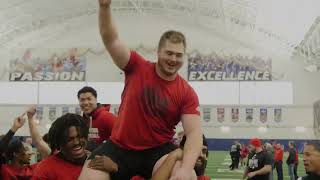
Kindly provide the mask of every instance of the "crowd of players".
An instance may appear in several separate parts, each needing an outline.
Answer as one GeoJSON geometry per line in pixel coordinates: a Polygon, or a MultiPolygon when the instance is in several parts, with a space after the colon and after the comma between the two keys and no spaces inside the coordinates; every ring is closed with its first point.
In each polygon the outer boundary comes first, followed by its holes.
{"type": "MultiPolygon", "coordinates": [[[[25,112],[13,120],[12,128],[6,134],[1,137],[0,145],[1,159],[1,167],[0,176],[2,180],[23,179],[78,179],[85,161],[92,151],[109,139],[112,128],[116,120],[116,116],[109,112],[108,106],[103,106],[96,102],[97,93],[92,87],[84,87],[78,92],[79,104],[84,113],[83,116],[75,114],[68,113],[56,119],[46,135],[41,136],[37,128],[36,111],[36,107],[31,107],[25,112]],[[14,137],[14,134],[25,125],[26,120],[32,137],[23,139],[14,137]],[[91,131],[96,128],[97,130],[91,131]]],[[[186,137],[183,132],[178,133],[177,138],[172,139],[172,144],[176,146],[175,150],[160,159],[155,166],[156,170],[152,178],[153,180],[169,179],[174,168],[178,168],[176,162],[182,161],[183,155],[183,149],[186,142],[186,137]]],[[[202,143],[202,148],[194,168],[198,180],[206,180],[211,178],[204,176],[209,152],[206,138],[203,134],[202,143]]],[[[87,166],[93,169],[109,172],[118,170],[117,164],[112,161],[108,156],[95,156],[94,160],[87,166]]],[[[143,180],[144,178],[140,176],[133,176],[131,180],[143,180]]]]}
{"type": "MultiPolygon", "coordinates": [[[[112,128],[116,120],[116,116],[109,112],[109,106],[103,106],[96,102],[97,95],[95,90],[90,87],[85,87],[78,91],[79,104],[84,113],[83,116],[68,113],[58,118],[52,125],[48,133],[42,137],[37,129],[36,110],[33,106],[13,120],[12,128],[5,135],[0,137],[1,169],[0,174],[2,180],[21,179],[78,179],[84,164],[91,151],[95,149],[101,144],[107,141],[111,134],[112,128]],[[32,137],[23,139],[15,138],[14,134],[27,122],[31,136],[32,137]],[[89,103],[94,106],[88,106],[89,103]],[[97,128],[97,131],[91,130],[97,128]]],[[[244,168],[244,172],[243,179],[273,180],[273,171],[276,171],[278,180],[283,180],[283,170],[284,146],[274,141],[262,143],[260,139],[254,138],[249,141],[248,146],[241,144],[237,141],[231,146],[230,153],[232,164],[229,166],[231,170],[244,168]]],[[[154,167],[152,179],[157,180],[169,179],[174,169],[178,167],[183,157],[183,149],[186,141],[186,137],[183,131],[179,131],[170,143],[174,144],[177,148],[158,160],[154,167]]],[[[317,141],[311,141],[304,145],[303,156],[304,164],[308,176],[299,179],[318,179],[320,170],[320,143],[317,141]]],[[[202,180],[210,179],[205,173],[209,153],[207,140],[203,134],[202,143],[202,148],[194,168],[197,179],[202,180]]],[[[299,161],[298,152],[294,142],[289,142],[288,156],[286,160],[290,180],[295,180],[299,178],[297,175],[297,168],[299,161]]],[[[118,165],[111,159],[107,156],[101,155],[94,158],[88,166],[93,169],[108,172],[118,171],[118,165]]],[[[132,176],[131,180],[143,180],[144,178],[140,176],[132,176]]]]}
{"type": "MultiPolygon", "coordinates": [[[[229,165],[230,170],[244,168],[244,172],[243,179],[247,178],[251,179],[272,180],[274,179],[274,171],[276,172],[276,176],[278,180],[283,180],[284,178],[283,168],[284,158],[284,145],[272,140],[263,144],[261,140],[257,138],[250,139],[249,145],[241,144],[236,140],[230,149],[230,155],[232,162],[230,166],[229,165]]],[[[305,179],[315,179],[319,178],[319,163],[314,163],[319,159],[318,155],[319,151],[319,141],[311,141],[304,144],[303,156],[304,164],[308,176],[299,178],[297,171],[299,163],[299,153],[297,149],[296,145],[294,141],[289,141],[288,146],[288,155],[285,161],[288,167],[288,175],[290,180],[305,179]],[[310,159],[310,154],[318,154],[310,159]],[[315,151],[311,153],[310,150],[315,151]]]]}

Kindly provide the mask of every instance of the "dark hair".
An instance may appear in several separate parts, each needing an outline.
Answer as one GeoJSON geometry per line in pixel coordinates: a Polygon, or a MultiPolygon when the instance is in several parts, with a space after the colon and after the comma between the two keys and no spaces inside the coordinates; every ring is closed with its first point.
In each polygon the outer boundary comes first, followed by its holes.
{"type": "Polygon", "coordinates": [[[11,141],[6,151],[6,157],[8,160],[12,160],[14,159],[14,155],[16,152],[16,154],[21,152],[21,149],[22,151],[24,147],[22,141],[18,140],[20,139],[16,139],[12,141],[11,141]]]}
{"type": "Polygon", "coordinates": [[[79,115],[70,113],[68,113],[60,117],[54,122],[49,130],[48,135],[48,139],[50,146],[52,150],[53,151],[57,149],[61,149],[59,148],[67,143],[67,141],[69,128],[75,126],[79,134],[80,137],[88,138],[88,126],[87,126],[83,117],[79,115]]]}
{"type": "Polygon", "coordinates": [[[293,141],[289,141],[289,144],[294,147],[296,147],[295,144],[295,142],[293,141]]]}
{"type": "Polygon", "coordinates": [[[49,138],[48,140],[49,136],[48,138],[48,133],[47,133],[43,135],[42,139],[48,144],[49,144],[49,138]]]}
{"type": "MultiPolygon", "coordinates": [[[[180,143],[180,148],[182,148],[183,150],[186,140],[186,135],[184,135],[180,143]]],[[[204,146],[208,147],[207,140],[205,136],[204,135],[202,136],[203,142],[203,146],[204,146]]],[[[209,154],[208,155],[208,150],[206,153],[207,158],[209,154]]]]}
{"type": "Polygon", "coordinates": [[[164,32],[160,39],[158,46],[158,50],[162,49],[161,48],[167,40],[173,43],[182,43],[184,45],[184,49],[186,49],[186,39],[184,35],[183,34],[183,33],[177,31],[171,30],[164,32]]]}
{"type": "Polygon", "coordinates": [[[88,92],[92,93],[92,94],[96,99],[97,97],[97,93],[95,89],[89,86],[86,86],[82,88],[78,91],[77,96],[79,98],[81,97],[79,96],[83,93],[88,93],[88,92]]]}
{"type": "Polygon", "coordinates": [[[311,141],[307,142],[306,146],[307,145],[313,146],[319,153],[320,151],[320,141],[316,140],[315,141],[311,141]]]}

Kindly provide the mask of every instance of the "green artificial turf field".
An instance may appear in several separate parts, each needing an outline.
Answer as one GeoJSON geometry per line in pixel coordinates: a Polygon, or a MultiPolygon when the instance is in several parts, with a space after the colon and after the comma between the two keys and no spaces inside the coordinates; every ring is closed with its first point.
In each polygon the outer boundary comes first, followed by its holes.
{"type": "MultiPolygon", "coordinates": [[[[238,180],[242,179],[243,171],[244,173],[244,168],[241,168],[233,170],[234,171],[229,170],[229,165],[231,164],[231,160],[229,154],[229,152],[221,151],[210,151],[207,168],[206,171],[206,175],[210,176],[212,180],[238,180]]],[[[298,176],[303,176],[306,174],[305,173],[302,160],[302,156],[300,155],[299,161],[298,172],[298,176]]],[[[284,180],[289,180],[288,171],[287,165],[284,163],[283,166],[283,170],[284,180]]],[[[277,180],[276,170],[274,170],[274,180],[277,180]]],[[[287,156],[286,152],[284,156],[284,161],[285,162],[287,156]]]]}

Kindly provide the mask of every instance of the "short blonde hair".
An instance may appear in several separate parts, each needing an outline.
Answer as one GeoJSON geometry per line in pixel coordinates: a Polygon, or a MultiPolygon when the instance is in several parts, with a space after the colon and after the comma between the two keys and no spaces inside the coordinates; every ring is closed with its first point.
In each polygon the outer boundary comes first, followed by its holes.
{"type": "Polygon", "coordinates": [[[158,50],[160,50],[161,47],[163,47],[166,41],[167,40],[171,42],[172,43],[182,43],[184,45],[184,49],[186,49],[186,39],[183,33],[177,31],[171,30],[164,32],[160,39],[158,46],[158,50]]]}

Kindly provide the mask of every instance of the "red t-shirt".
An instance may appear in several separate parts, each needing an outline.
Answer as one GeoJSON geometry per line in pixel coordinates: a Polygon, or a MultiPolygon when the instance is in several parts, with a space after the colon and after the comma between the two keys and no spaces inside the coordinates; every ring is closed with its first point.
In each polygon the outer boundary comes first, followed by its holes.
{"type": "Polygon", "coordinates": [[[145,59],[135,52],[131,52],[129,63],[127,65],[124,70],[125,74],[125,86],[122,94],[118,120],[115,122],[111,137],[112,141],[125,149],[142,150],[156,147],[172,140],[174,133],[174,129],[176,125],[180,120],[182,114],[195,114],[199,115],[199,104],[197,95],[189,84],[179,75],[172,81],[167,81],[160,78],[155,71],[155,64],[145,60],[145,59]]]}
{"type": "Polygon", "coordinates": [[[210,180],[212,179],[208,176],[199,176],[198,175],[197,180],[210,180]]]}
{"type": "Polygon", "coordinates": [[[98,132],[99,138],[94,141],[98,142],[96,143],[99,144],[103,143],[104,140],[108,140],[111,134],[112,129],[115,121],[116,121],[116,116],[109,112],[109,108],[111,107],[103,106],[101,106],[91,113],[92,119],[92,127],[98,129],[98,132]]]}
{"type": "Polygon", "coordinates": [[[21,168],[16,168],[10,165],[6,165],[8,164],[1,166],[1,174],[2,180],[12,180],[27,179],[31,179],[32,175],[33,176],[35,168],[36,168],[37,164],[29,165],[25,166],[21,168]]]}
{"type": "Polygon", "coordinates": [[[245,147],[243,148],[242,148],[240,153],[241,157],[242,158],[246,158],[247,157],[249,153],[249,149],[245,147]]]}
{"type": "Polygon", "coordinates": [[[131,180],[146,180],[142,177],[138,176],[135,176],[130,179],[131,180]]]}
{"type": "Polygon", "coordinates": [[[295,161],[296,164],[299,164],[299,157],[298,150],[296,150],[295,161]]]}
{"type": "Polygon", "coordinates": [[[277,161],[282,161],[283,159],[283,150],[280,148],[275,148],[274,155],[274,160],[277,161]]]}
{"type": "Polygon", "coordinates": [[[76,165],[66,161],[62,159],[57,155],[53,155],[48,157],[40,162],[39,162],[37,167],[35,170],[32,180],[77,180],[80,175],[82,169],[82,165],[76,165]]]}

